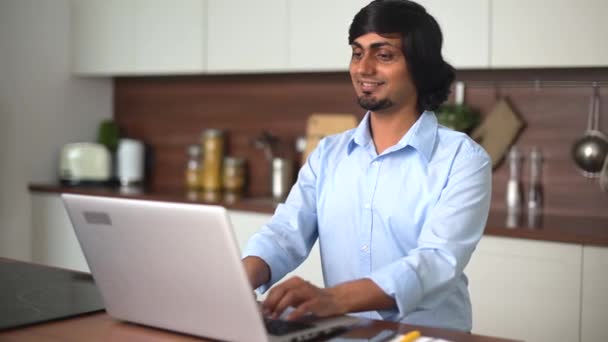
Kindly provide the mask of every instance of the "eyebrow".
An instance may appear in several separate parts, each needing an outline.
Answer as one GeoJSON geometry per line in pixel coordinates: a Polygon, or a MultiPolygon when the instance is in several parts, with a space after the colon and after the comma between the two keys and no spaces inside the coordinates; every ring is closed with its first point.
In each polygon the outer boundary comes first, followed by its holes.
{"type": "MultiPolygon", "coordinates": [[[[383,41],[379,42],[375,42],[370,45],[371,50],[372,49],[376,49],[384,46],[388,46],[392,47],[397,48],[396,46],[387,41],[383,41]]],[[[353,42],[351,45],[355,46],[355,47],[363,49],[364,48],[361,44],[357,42],[353,42]]]]}

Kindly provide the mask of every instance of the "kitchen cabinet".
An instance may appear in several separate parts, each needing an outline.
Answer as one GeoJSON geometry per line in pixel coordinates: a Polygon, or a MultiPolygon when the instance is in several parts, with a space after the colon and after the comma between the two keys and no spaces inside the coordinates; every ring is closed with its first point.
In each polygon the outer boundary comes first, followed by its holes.
{"type": "Polygon", "coordinates": [[[260,0],[256,1],[238,0],[208,0],[208,59],[207,72],[212,73],[236,73],[286,71],[288,63],[288,39],[287,2],[283,0],[260,0]]]}
{"type": "Polygon", "coordinates": [[[442,52],[445,60],[458,69],[488,68],[490,63],[489,50],[490,33],[489,29],[490,17],[490,2],[486,0],[465,0],[455,1],[433,0],[418,0],[417,2],[424,6],[428,12],[436,19],[442,30],[444,44],[442,52]]]}
{"type": "Polygon", "coordinates": [[[465,272],[469,278],[469,286],[473,308],[473,333],[491,335],[533,342],[556,341],[579,341],[581,304],[581,268],[583,247],[579,245],[487,236],[483,236],[465,272]]]}
{"type": "MultiPolygon", "coordinates": [[[[357,1],[341,0],[333,2],[331,8],[322,0],[303,1],[291,0],[289,4],[289,58],[289,69],[295,71],[336,71],[347,70],[350,59],[351,50],[348,44],[348,31],[354,15],[370,1],[357,1]],[[322,15],[319,15],[319,8],[323,9],[322,15]]],[[[489,2],[485,0],[465,0],[452,3],[439,0],[420,0],[419,2],[436,18],[441,27],[444,38],[443,54],[445,59],[457,68],[487,68],[489,64],[489,2]]]]}
{"type": "Polygon", "coordinates": [[[587,67],[608,65],[608,45],[604,43],[608,29],[608,23],[605,19],[608,14],[608,3],[604,0],[584,0],[580,1],[560,0],[512,0],[508,1],[491,1],[491,32],[492,36],[491,57],[491,67],[496,68],[554,67],[587,67]]]}
{"type": "Polygon", "coordinates": [[[606,318],[608,314],[608,248],[585,246],[583,249],[583,270],[582,293],[581,342],[603,342],[608,341],[608,326],[606,318]]]}
{"type": "Polygon", "coordinates": [[[204,71],[206,62],[206,0],[182,0],[178,2],[167,0],[75,0],[71,2],[72,48],[72,68],[74,73],[82,75],[160,74],[200,73],[204,71]]]}
{"type": "Polygon", "coordinates": [[[340,0],[332,1],[331,6],[325,0],[312,0],[306,1],[288,0],[289,12],[289,71],[348,71],[351,53],[351,48],[348,42],[348,31],[354,15],[370,1],[366,0],[340,0]]]}

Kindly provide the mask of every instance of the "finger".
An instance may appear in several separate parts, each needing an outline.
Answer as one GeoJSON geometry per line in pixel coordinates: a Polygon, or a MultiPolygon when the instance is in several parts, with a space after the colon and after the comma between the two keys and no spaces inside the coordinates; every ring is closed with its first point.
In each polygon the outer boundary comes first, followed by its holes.
{"type": "Polygon", "coordinates": [[[300,296],[296,289],[291,289],[286,292],[279,302],[275,308],[274,312],[272,314],[272,318],[279,318],[286,309],[291,306],[296,306],[303,301],[300,296]]]}
{"type": "Polygon", "coordinates": [[[293,276],[287,280],[282,283],[277,285],[270,289],[269,293],[264,303],[264,307],[269,311],[274,312],[276,306],[285,293],[286,292],[293,288],[296,288],[306,281],[297,276],[293,276]]]}
{"type": "Polygon", "coordinates": [[[264,313],[269,314],[267,313],[272,313],[275,311],[275,307],[284,295],[287,289],[283,284],[279,284],[269,290],[268,296],[266,298],[263,303],[264,313]]]}
{"type": "Polygon", "coordinates": [[[308,314],[311,312],[311,308],[313,305],[314,301],[315,302],[314,298],[304,302],[297,306],[292,312],[287,315],[286,320],[295,320],[299,319],[308,314]]]}
{"type": "Polygon", "coordinates": [[[300,282],[297,287],[290,288],[285,294],[275,309],[275,313],[279,316],[290,306],[296,308],[301,305],[301,304],[310,300],[317,300],[319,293],[317,288],[307,282],[300,282]]]}

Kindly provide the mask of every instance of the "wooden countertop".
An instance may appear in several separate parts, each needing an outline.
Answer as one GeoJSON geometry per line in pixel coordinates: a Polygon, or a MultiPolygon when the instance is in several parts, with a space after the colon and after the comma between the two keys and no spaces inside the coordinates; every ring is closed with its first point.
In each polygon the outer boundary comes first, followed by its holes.
{"type": "MultiPolygon", "coordinates": [[[[577,244],[608,247],[608,217],[594,217],[547,215],[543,216],[541,225],[536,228],[521,227],[513,228],[507,228],[506,221],[506,213],[501,211],[491,211],[484,234],[486,235],[577,244]]],[[[220,204],[230,209],[272,214],[279,203],[271,198],[247,198],[231,201],[221,200],[211,203],[201,196],[189,196],[185,193],[173,190],[162,190],[122,191],[117,188],[99,187],[70,187],[58,185],[30,184],[28,189],[33,192],[54,193],[71,193],[161,201],[185,203],[220,204]]]]}

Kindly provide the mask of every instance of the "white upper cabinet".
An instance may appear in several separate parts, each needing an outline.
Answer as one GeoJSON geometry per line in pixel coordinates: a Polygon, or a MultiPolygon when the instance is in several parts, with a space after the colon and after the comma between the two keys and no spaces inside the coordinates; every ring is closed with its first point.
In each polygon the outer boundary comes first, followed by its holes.
{"type": "Polygon", "coordinates": [[[136,0],[110,0],[106,1],[86,0],[74,0],[71,4],[72,59],[72,68],[75,73],[82,74],[118,74],[133,71],[135,63],[135,45],[136,37],[133,20],[136,14],[136,0]]]}
{"type": "Polygon", "coordinates": [[[489,31],[490,11],[489,0],[462,0],[456,1],[434,0],[419,0],[418,3],[424,6],[427,10],[438,22],[441,28],[443,36],[443,52],[444,59],[457,69],[488,68],[490,64],[489,51],[489,31]]]}
{"type": "Polygon", "coordinates": [[[270,72],[286,70],[288,63],[288,55],[287,51],[288,39],[287,1],[283,0],[208,0],[208,60],[207,71],[213,73],[270,72]]]}
{"type": "Polygon", "coordinates": [[[491,65],[496,68],[535,67],[587,67],[608,65],[608,45],[606,41],[608,33],[608,2],[604,0],[507,0],[492,1],[492,28],[491,65]]]}
{"type": "Polygon", "coordinates": [[[136,68],[138,72],[147,73],[184,73],[203,72],[206,66],[206,27],[205,23],[207,19],[206,10],[206,1],[196,0],[181,0],[177,1],[163,0],[138,0],[138,9],[136,21],[136,68]]]}
{"type": "Polygon", "coordinates": [[[71,8],[72,12],[73,56],[72,67],[74,72],[78,74],[118,75],[125,74],[175,74],[201,72],[205,70],[206,5],[206,0],[182,0],[178,1],[162,0],[73,0],[71,8]]]}
{"type": "Polygon", "coordinates": [[[354,15],[370,1],[366,0],[333,0],[330,6],[326,0],[288,0],[290,28],[289,33],[289,69],[295,71],[343,71],[348,70],[351,53],[351,49],[348,43],[348,31],[354,15]]]}

